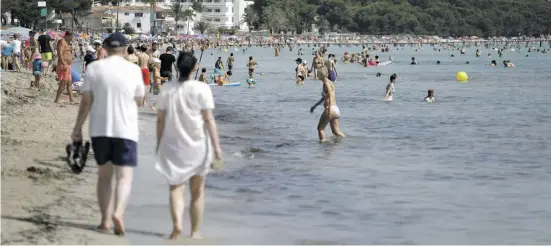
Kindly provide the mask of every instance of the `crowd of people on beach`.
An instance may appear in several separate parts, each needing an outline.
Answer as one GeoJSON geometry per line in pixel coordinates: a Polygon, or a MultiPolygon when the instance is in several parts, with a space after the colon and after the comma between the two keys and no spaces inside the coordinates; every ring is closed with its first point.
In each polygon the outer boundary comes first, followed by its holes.
{"type": "MultiPolygon", "coordinates": [[[[64,92],[68,93],[69,103],[75,103],[72,91],[77,91],[80,96],[78,114],[71,137],[76,149],[85,141],[81,130],[89,117],[89,134],[94,157],[98,165],[97,196],[102,218],[97,229],[108,232],[113,225],[115,234],[124,235],[123,215],[131,192],[133,172],[138,163],[138,144],[139,136],[138,107],[147,105],[146,98],[150,93],[158,97],[157,102],[149,106],[157,113],[156,137],[157,170],[166,177],[169,185],[170,212],[173,222],[173,230],[169,237],[174,240],[180,236],[183,226],[185,184],[189,183],[191,195],[190,208],[192,238],[201,238],[200,225],[203,217],[205,178],[207,173],[222,164],[223,156],[213,112],[215,105],[210,85],[227,86],[234,84],[231,79],[236,60],[232,52],[225,60],[220,55],[212,68],[202,67],[194,51],[215,48],[227,51],[228,47],[203,40],[191,40],[177,44],[172,40],[130,40],[119,32],[112,33],[104,40],[74,40],[74,34],[68,30],[60,39],[53,39],[44,31],[38,32],[30,31],[28,40],[22,42],[17,34],[7,42],[2,42],[2,69],[7,72],[11,63],[15,72],[31,71],[35,78],[30,84],[31,88],[41,89],[41,78],[55,72],[58,88],[53,103],[59,103],[64,92]],[[76,68],[72,67],[74,59],[82,59],[83,67],[76,68]],[[82,69],[83,75],[75,73],[74,69],[82,69]],[[199,80],[194,79],[200,70],[199,80]]],[[[340,60],[333,54],[328,52],[328,45],[308,45],[313,56],[310,68],[306,59],[296,58],[295,83],[300,86],[310,77],[321,81],[321,98],[309,109],[312,114],[318,106],[324,104],[317,128],[320,143],[328,141],[325,130],[329,124],[333,135],[339,138],[346,137],[338,125],[341,114],[336,97],[337,63],[367,67],[384,66],[392,63],[392,56],[385,60],[369,54],[374,52],[387,53],[392,49],[389,45],[363,46],[361,51],[356,53],[344,53],[340,60]]],[[[256,85],[255,70],[259,65],[253,56],[249,56],[245,65],[248,70],[247,85],[252,88],[256,85]]],[[[395,85],[398,75],[394,72],[389,78],[383,100],[392,102],[395,92],[395,85]]],[[[273,46],[275,57],[279,56],[282,49],[286,47],[291,51],[297,44],[283,43],[273,46]]],[[[435,90],[430,88],[422,101],[435,103],[435,90]]],[[[245,53],[248,47],[244,42],[233,49],[245,53]]],[[[503,60],[504,67],[515,67],[511,61],[503,60]]],[[[464,52],[459,48],[450,45],[444,49],[464,52]]],[[[297,52],[300,57],[306,51],[300,47],[297,52]]],[[[420,64],[413,56],[410,65],[420,64]]],[[[533,51],[545,53],[549,50],[541,48],[533,51]]],[[[499,48],[497,53],[500,58],[504,48],[499,48]]],[[[497,66],[497,61],[493,60],[489,66],[497,66]]],[[[475,57],[482,56],[478,49],[475,57]]]]}

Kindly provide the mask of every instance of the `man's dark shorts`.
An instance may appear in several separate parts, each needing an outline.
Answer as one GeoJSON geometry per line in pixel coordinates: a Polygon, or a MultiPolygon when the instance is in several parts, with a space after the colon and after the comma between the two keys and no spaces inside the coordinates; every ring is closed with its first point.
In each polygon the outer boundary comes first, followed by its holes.
{"type": "Polygon", "coordinates": [[[113,165],[120,166],[137,166],[137,142],[131,140],[119,138],[105,137],[92,137],[92,147],[94,154],[95,159],[98,165],[102,165],[110,161],[113,165]]]}

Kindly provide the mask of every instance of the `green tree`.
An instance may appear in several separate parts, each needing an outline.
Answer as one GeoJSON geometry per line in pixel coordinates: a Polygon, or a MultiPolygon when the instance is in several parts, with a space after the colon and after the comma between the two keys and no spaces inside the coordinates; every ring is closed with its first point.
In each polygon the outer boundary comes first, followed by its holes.
{"type": "Polygon", "coordinates": [[[132,27],[130,23],[125,23],[122,28],[123,29],[125,34],[129,34],[130,35],[135,33],[135,29],[132,27]]]}
{"type": "Polygon", "coordinates": [[[171,10],[171,13],[174,18],[175,22],[175,35],[179,34],[178,33],[178,23],[181,19],[183,16],[183,5],[179,2],[175,2],[170,5],[171,10]]]}
{"type": "Polygon", "coordinates": [[[253,28],[258,28],[259,18],[257,14],[252,6],[247,6],[244,11],[243,20],[243,22],[247,24],[249,31],[250,32],[251,32],[253,28]]]}
{"type": "Polygon", "coordinates": [[[192,0],[193,2],[192,1],[192,6],[191,6],[194,11],[198,13],[200,13],[204,11],[204,5],[203,5],[201,0],[192,0]]]}
{"type": "Polygon", "coordinates": [[[288,20],[284,11],[279,6],[273,5],[268,5],[268,6],[264,8],[263,12],[265,19],[265,26],[269,29],[271,34],[275,32],[279,32],[280,30],[284,28],[288,21],[288,20]]]}
{"type": "Polygon", "coordinates": [[[187,23],[187,29],[188,33],[186,34],[189,34],[190,28],[190,21],[191,23],[194,19],[196,15],[195,11],[192,9],[187,9],[182,12],[182,20],[186,21],[187,23]]]}
{"type": "Polygon", "coordinates": [[[194,29],[199,31],[202,35],[203,34],[208,30],[212,27],[211,26],[208,22],[201,21],[196,23],[195,22],[194,29]]]}

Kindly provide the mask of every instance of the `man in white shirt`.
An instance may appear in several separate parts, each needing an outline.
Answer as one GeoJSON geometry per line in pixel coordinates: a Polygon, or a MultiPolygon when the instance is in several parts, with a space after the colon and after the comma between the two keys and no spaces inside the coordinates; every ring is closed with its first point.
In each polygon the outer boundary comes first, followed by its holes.
{"type": "Polygon", "coordinates": [[[13,55],[14,64],[17,72],[21,72],[20,64],[21,60],[22,43],[19,39],[19,34],[14,34],[14,38],[11,43],[12,44],[14,45],[13,52],[12,57],[13,55]]]}
{"type": "Polygon", "coordinates": [[[94,62],[88,65],[86,71],[86,79],[81,90],[82,94],[78,116],[72,136],[73,141],[77,143],[82,141],[82,126],[90,112],[89,134],[92,140],[92,146],[95,158],[99,166],[98,175],[97,194],[101,212],[101,223],[97,229],[108,231],[110,226],[110,218],[114,224],[114,232],[118,235],[124,235],[123,215],[130,192],[133,172],[132,168],[137,166],[137,146],[139,133],[138,124],[138,106],[142,103],[145,92],[140,67],[125,60],[124,56],[128,43],[123,34],[117,32],[112,34],[104,42],[104,47],[107,51],[108,57],[94,62]],[[116,182],[114,211],[111,215],[109,209],[112,195],[111,182],[114,173],[116,182]]]}

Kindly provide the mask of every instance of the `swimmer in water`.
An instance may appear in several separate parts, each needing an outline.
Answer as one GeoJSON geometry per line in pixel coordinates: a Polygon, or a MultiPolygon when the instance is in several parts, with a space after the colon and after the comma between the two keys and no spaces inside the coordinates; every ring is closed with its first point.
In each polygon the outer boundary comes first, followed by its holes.
{"type": "Polygon", "coordinates": [[[329,74],[328,78],[333,82],[335,82],[337,77],[336,65],[333,59],[331,58],[335,57],[331,54],[329,54],[328,57],[328,59],[326,60],[324,65],[327,69],[329,73],[329,74]]]}
{"type": "Polygon", "coordinates": [[[492,60],[490,64],[488,65],[491,66],[497,66],[497,64],[496,60],[492,60]]]}
{"type": "Polygon", "coordinates": [[[249,75],[251,78],[254,73],[255,67],[256,66],[258,65],[254,60],[252,56],[250,56],[247,65],[249,69],[249,75]]]}
{"type": "Polygon", "coordinates": [[[321,52],[316,52],[313,60],[312,69],[314,72],[314,78],[316,78],[317,74],[317,70],[323,67],[324,63],[323,58],[323,56],[321,56],[321,52]]]}
{"type": "Polygon", "coordinates": [[[295,60],[297,65],[295,69],[296,75],[296,84],[299,85],[303,85],[304,83],[305,78],[303,74],[305,69],[303,65],[303,62],[301,58],[298,58],[295,60]]]}
{"type": "MultiPolygon", "coordinates": [[[[329,123],[333,134],[338,137],[346,137],[339,128],[339,124],[340,112],[338,106],[336,105],[335,90],[335,86],[332,81],[328,79],[328,71],[325,67],[321,67],[317,69],[318,73],[318,79],[323,82],[322,97],[322,101],[324,105],[325,110],[320,117],[319,123],[317,128],[320,142],[328,141],[324,130],[329,123]]],[[[312,107],[310,111],[313,112],[316,106],[321,103],[318,103],[312,107]]]]}
{"type": "Polygon", "coordinates": [[[439,65],[442,63],[439,61],[437,61],[436,64],[439,65]]]}
{"type": "Polygon", "coordinates": [[[347,53],[349,52],[345,52],[343,57],[342,60],[345,64],[350,63],[351,58],[349,54],[347,53]]]}
{"type": "Polygon", "coordinates": [[[411,61],[410,65],[417,65],[417,61],[416,61],[415,57],[412,57],[412,61],[411,61]]]}
{"type": "Polygon", "coordinates": [[[424,98],[424,102],[425,101],[429,103],[433,103],[435,100],[434,94],[434,90],[433,89],[429,89],[428,92],[427,96],[424,98]]]}
{"type": "Polygon", "coordinates": [[[393,94],[395,91],[395,84],[396,78],[393,73],[390,78],[390,81],[386,87],[386,91],[384,99],[386,101],[392,101],[393,99],[393,94]]]}
{"type": "Polygon", "coordinates": [[[507,60],[506,63],[507,65],[505,66],[510,67],[515,67],[515,65],[509,60],[507,60]]]}

